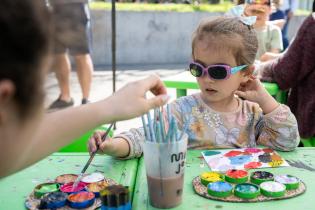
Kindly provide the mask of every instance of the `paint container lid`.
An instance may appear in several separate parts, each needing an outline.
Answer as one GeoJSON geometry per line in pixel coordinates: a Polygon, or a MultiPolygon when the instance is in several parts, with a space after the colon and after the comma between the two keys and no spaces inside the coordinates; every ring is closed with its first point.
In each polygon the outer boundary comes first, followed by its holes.
{"type": "Polygon", "coordinates": [[[73,189],[73,184],[74,184],[72,181],[71,183],[67,183],[63,185],[60,187],[60,191],[67,193],[74,193],[85,190],[86,184],[87,183],[79,182],[77,186],[75,186],[77,187],[73,189]]]}
{"type": "Polygon", "coordinates": [[[129,188],[121,185],[112,185],[105,188],[105,189],[100,192],[101,196],[102,203],[102,207],[120,207],[125,205],[129,203],[130,202],[129,193],[129,188]]]}
{"type": "Polygon", "coordinates": [[[61,175],[60,175],[55,178],[55,182],[58,183],[63,184],[73,182],[75,182],[78,177],[78,175],[74,174],[63,174],[61,175]]]}
{"type": "Polygon", "coordinates": [[[58,192],[59,190],[60,185],[56,183],[44,183],[37,185],[34,190],[34,195],[36,198],[40,198],[44,195],[51,192],[58,192]]]}
{"type": "Polygon", "coordinates": [[[257,197],[260,193],[260,189],[259,186],[249,183],[244,183],[240,184],[237,184],[234,189],[234,193],[237,197],[245,199],[253,199],[257,197]]]}
{"type": "Polygon", "coordinates": [[[83,191],[81,192],[74,193],[68,196],[68,204],[71,208],[80,209],[89,207],[94,204],[95,198],[95,197],[94,193],[90,192],[83,191]]]}
{"type": "Polygon", "coordinates": [[[100,191],[104,189],[108,186],[108,182],[106,180],[102,180],[104,181],[101,181],[93,183],[88,184],[86,188],[87,188],[87,190],[94,193],[96,197],[100,197],[100,191]]]}
{"type": "Polygon", "coordinates": [[[237,183],[237,184],[241,183],[245,183],[248,179],[248,172],[244,170],[241,170],[231,169],[227,171],[225,175],[225,180],[231,183],[237,183]]]}
{"type": "Polygon", "coordinates": [[[216,172],[205,172],[200,175],[200,177],[201,183],[205,186],[207,186],[209,183],[214,182],[220,181],[224,181],[224,175],[221,174],[216,172]]]}
{"type": "Polygon", "coordinates": [[[285,185],[278,182],[272,181],[267,181],[260,184],[260,190],[262,194],[268,197],[281,197],[285,195],[286,189],[285,185]]]}
{"type": "Polygon", "coordinates": [[[233,187],[230,183],[223,181],[219,181],[217,182],[213,182],[208,184],[207,188],[208,192],[208,194],[217,197],[225,197],[229,196],[232,192],[233,187]]]}
{"type": "Polygon", "coordinates": [[[102,173],[98,173],[97,172],[89,174],[88,174],[82,177],[81,181],[87,183],[91,183],[98,182],[104,180],[105,177],[104,176],[102,173]]]}
{"type": "Polygon", "coordinates": [[[65,193],[61,192],[53,192],[44,195],[41,200],[38,208],[41,209],[55,209],[60,208],[66,205],[67,197],[69,196],[65,193]]]}
{"type": "Polygon", "coordinates": [[[300,183],[300,179],[294,176],[288,175],[284,174],[286,175],[276,175],[274,180],[277,182],[278,182],[285,185],[286,186],[286,190],[293,190],[298,188],[300,183]]]}
{"type": "Polygon", "coordinates": [[[273,181],[274,179],[274,175],[272,173],[265,171],[256,171],[252,173],[250,179],[251,182],[258,185],[266,181],[273,181]]]}

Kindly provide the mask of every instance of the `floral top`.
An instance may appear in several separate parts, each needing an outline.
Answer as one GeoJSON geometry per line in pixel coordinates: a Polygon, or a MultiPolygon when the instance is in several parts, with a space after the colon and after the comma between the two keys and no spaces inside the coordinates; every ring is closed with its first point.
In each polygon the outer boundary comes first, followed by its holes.
{"type": "MultiPolygon", "coordinates": [[[[299,142],[299,134],[296,119],[287,106],[282,104],[270,113],[264,115],[258,104],[246,100],[238,99],[239,103],[237,110],[230,112],[217,112],[204,103],[199,94],[192,95],[180,98],[171,103],[171,109],[172,113],[177,119],[179,129],[182,128],[186,121],[190,121],[187,132],[188,136],[188,148],[197,149],[226,148],[232,148],[255,147],[258,145],[263,145],[277,150],[288,151],[295,149],[299,142]]],[[[143,128],[131,129],[130,131],[122,133],[116,137],[124,138],[128,141],[130,148],[129,154],[126,158],[138,157],[142,155],[142,150],[140,142],[144,140],[144,135],[143,128]]]]}

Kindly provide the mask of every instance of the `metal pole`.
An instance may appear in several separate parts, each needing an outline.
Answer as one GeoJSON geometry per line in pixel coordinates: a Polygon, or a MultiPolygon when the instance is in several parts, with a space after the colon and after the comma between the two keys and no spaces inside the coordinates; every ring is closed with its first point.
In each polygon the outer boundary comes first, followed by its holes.
{"type": "MultiPolygon", "coordinates": [[[[115,1],[117,0],[112,0],[112,4],[111,19],[112,39],[112,72],[113,80],[112,78],[113,84],[113,94],[116,90],[116,14],[115,1]]],[[[116,128],[116,122],[113,129],[115,130],[116,128]]]]}
{"type": "Polygon", "coordinates": [[[112,65],[113,83],[113,94],[116,90],[116,13],[115,4],[115,0],[112,0],[112,5],[111,18],[112,40],[112,65]]]}

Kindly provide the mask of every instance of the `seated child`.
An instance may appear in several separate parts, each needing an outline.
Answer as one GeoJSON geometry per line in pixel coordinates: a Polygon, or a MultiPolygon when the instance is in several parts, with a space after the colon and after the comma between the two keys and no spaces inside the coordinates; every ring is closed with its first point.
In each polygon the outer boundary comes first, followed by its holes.
{"type": "Polygon", "coordinates": [[[258,51],[256,55],[256,60],[261,60],[265,53],[280,53],[283,49],[281,29],[277,26],[268,21],[272,10],[271,7],[271,0],[263,0],[259,1],[251,0],[247,2],[247,6],[246,4],[245,11],[246,15],[252,16],[256,16],[258,21],[254,24],[254,28],[257,34],[258,44],[258,51]]]}
{"type": "MultiPolygon", "coordinates": [[[[225,17],[214,19],[207,19],[201,22],[193,34],[192,41],[192,60],[189,66],[191,74],[196,77],[200,89],[200,93],[180,98],[170,104],[172,113],[176,118],[179,128],[182,129],[184,124],[189,120],[188,132],[188,148],[198,149],[255,147],[260,144],[277,150],[288,151],[295,149],[299,142],[299,136],[296,119],[287,106],[279,103],[268,93],[258,79],[255,79],[252,75],[254,69],[253,65],[258,46],[255,32],[251,25],[244,21],[244,17],[225,17]]],[[[89,151],[94,152],[99,145],[101,152],[122,158],[130,158],[142,156],[141,142],[145,139],[143,128],[121,133],[101,143],[102,132],[97,132],[89,141],[89,151]]]]}

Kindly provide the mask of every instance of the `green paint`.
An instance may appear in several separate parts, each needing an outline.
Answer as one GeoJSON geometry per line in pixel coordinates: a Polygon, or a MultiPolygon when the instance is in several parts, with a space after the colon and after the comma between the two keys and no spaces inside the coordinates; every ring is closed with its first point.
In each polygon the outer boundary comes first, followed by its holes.
{"type": "Polygon", "coordinates": [[[211,156],[216,155],[221,153],[222,152],[214,151],[208,150],[210,151],[205,151],[202,153],[206,156],[211,156]]]}

